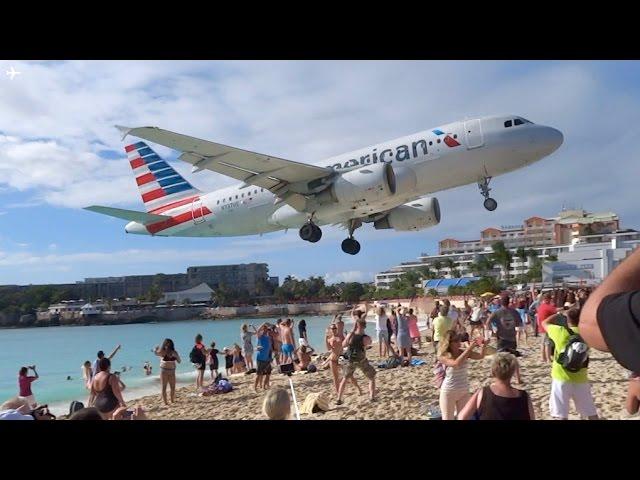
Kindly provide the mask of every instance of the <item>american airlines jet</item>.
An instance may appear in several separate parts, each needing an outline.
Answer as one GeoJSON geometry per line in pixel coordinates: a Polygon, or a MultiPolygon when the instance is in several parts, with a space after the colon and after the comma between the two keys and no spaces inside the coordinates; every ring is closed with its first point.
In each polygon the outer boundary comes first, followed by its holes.
{"type": "Polygon", "coordinates": [[[322,225],[340,225],[348,231],[348,237],[342,243],[342,250],[352,256],[360,252],[360,243],[354,239],[354,231],[365,223],[372,223],[375,229],[393,229],[397,231],[417,231],[440,223],[440,205],[432,193],[473,183],[478,184],[486,210],[494,211],[498,203],[489,195],[491,178],[529,165],[553,153],[563,142],[563,134],[554,128],[535,124],[514,114],[478,118],[455,122],[330,158],[314,165],[253,152],[175,133],[155,127],[119,128],[125,138],[130,135],[182,152],[179,159],[193,165],[193,172],[208,170],[234,178],[243,183],[205,194],[194,187],[142,141],[125,146],[146,210],[142,212],[93,205],[85,209],[131,221],[124,227],[127,233],[160,236],[204,237],[251,235],[299,227],[299,235],[304,241],[317,242],[322,238],[322,225]]]}

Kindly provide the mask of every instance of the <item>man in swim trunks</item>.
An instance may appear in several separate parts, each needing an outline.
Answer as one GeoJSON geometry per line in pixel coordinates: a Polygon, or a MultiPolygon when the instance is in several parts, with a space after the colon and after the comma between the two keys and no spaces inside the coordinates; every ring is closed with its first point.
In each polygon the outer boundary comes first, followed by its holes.
{"type": "Polygon", "coordinates": [[[293,355],[295,348],[292,329],[292,323],[291,319],[287,319],[281,324],[280,329],[280,334],[282,342],[282,359],[281,363],[286,364],[293,363],[293,355]]]}
{"type": "MultiPolygon", "coordinates": [[[[343,352],[343,347],[342,345],[343,339],[337,335],[338,328],[336,324],[331,324],[329,328],[330,333],[327,337],[326,342],[328,348],[330,352],[329,356],[322,366],[323,370],[329,363],[332,372],[335,390],[337,394],[339,392],[340,382],[341,382],[339,370],[339,359],[343,352]]],[[[361,395],[362,391],[355,378],[352,375],[351,381],[358,390],[359,394],[361,395]]]]}
{"type": "Polygon", "coordinates": [[[344,368],[344,377],[341,382],[339,387],[337,405],[342,404],[342,397],[346,384],[353,376],[356,369],[360,369],[369,380],[369,392],[371,401],[375,401],[375,377],[376,373],[375,369],[371,366],[366,357],[366,347],[370,346],[372,342],[371,338],[365,333],[366,321],[363,317],[356,321],[355,329],[349,333],[343,342],[343,347],[347,347],[349,359],[344,368]]]}
{"type": "Polygon", "coordinates": [[[269,331],[269,323],[264,323],[257,329],[257,366],[256,377],[254,385],[254,389],[257,393],[259,386],[266,390],[269,388],[269,382],[272,366],[271,367],[272,355],[272,340],[269,331]]]}

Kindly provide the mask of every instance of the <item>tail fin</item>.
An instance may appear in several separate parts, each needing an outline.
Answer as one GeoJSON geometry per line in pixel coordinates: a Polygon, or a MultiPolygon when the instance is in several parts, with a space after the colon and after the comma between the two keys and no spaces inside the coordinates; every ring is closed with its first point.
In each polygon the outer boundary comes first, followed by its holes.
{"type": "Polygon", "coordinates": [[[135,176],[138,187],[147,212],[153,212],[167,205],[186,200],[200,194],[199,190],[195,188],[165,161],[159,156],[144,142],[138,142],[124,147],[135,176]]]}

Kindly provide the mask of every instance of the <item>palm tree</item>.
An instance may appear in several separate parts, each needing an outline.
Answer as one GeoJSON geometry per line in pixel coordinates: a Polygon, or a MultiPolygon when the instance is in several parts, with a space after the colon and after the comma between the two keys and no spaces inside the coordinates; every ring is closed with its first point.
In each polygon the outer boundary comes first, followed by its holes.
{"type": "Polygon", "coordinates": [[[435,261],[433,265],[433,266],[436,270],[436,274],[439,278],[440,276],[440,271],[442,267],[442,263],[439,261],[435,261]]]}
{"type": "Polygon", "coordinates": [[[499,241],[492,244],[493,253],[492,257],[496,264],[497,264],[501,267],[503,274],[503,279],[508,281],[509,277],[509,269],[512,259],[512,255],[506,248],[503,241],[499,241]]]}
{"type": "MultiPolygon", "coordinates": [[[[527,261],[527,252],[523,247],[519,247],[516,251],[516,257],[520,259],[521,263],[523,263],[527,261]]],[[[520,270],[524,270],[524,266],[521,266],[520,270]]]]}
{"type": "Polygon", "coordinates": [[[453,276],[453,272],[457,264],[456,263],[452,258],[447,258],[444,263],[447,268],[449,268],[450,274],[452,278],[453,276]]]}

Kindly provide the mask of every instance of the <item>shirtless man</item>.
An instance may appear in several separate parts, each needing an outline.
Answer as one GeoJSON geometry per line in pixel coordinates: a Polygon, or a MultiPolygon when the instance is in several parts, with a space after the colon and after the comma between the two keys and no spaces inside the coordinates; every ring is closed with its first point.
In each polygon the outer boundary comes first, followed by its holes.
{"type": "Polygon", "coordinates": [[[282,356],[281,363],[286,364],[293,363],[293,356],[295,348],[292,329],[292,323],[291,319],[286,319],[280,326],[280,335],[282,342],[282,356]]]}
{"type": "MultiPolygon", "coordinates": [[[[338,326],[335,324],[331,324],[329,328],[331,335],[327,336],[326,345],[330,352],[329,356],[322,366],[324,369],[328,363],[329,364],[332,372],[336,393],[338,393],[341,380],[339,370],[339,365],[338,361],[343,352],[343,345],[342,347],[343,338],[338,335],[338,326]]],[[[358,390],[359,394],[361,395],[362,391],[355,378],[352,375],[351,380],[353,384],[358,390]]]]}

